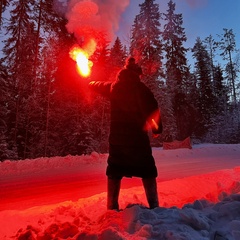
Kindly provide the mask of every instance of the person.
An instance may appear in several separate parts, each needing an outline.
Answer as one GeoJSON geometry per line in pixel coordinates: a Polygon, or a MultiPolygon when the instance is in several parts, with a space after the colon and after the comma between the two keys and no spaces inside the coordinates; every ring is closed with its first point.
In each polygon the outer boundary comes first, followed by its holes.
{"type": "Polygon", "coordinates": [[[156,136],[162,132],[162,123],[158,104],[153,94],[145,84],[141,82],[140,77],[142,70],[135,61],[134,57],[129,57],[123,69],[118,73],[116,81],[112,82],[107,82],[93,81],[89,83],[90,88],[95,91],[102,94],[110,99],[110,124],[109,147],[108,166],[107,164],[106,174],[108,178],[107,183],[107,209],[112,210],[119,210],[119,205],[118,201],[122,177],[138,177],[142,178],[142,182],[144,187],[148,203],[151,209],[159,206],[156,178],[158,174],[154,159],[152,155],[152,151],[148,134],[150,128],[156,136]]]}

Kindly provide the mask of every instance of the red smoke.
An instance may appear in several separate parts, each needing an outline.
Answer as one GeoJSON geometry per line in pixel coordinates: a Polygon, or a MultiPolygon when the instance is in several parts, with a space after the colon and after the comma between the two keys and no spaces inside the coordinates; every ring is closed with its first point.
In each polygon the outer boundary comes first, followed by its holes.
{"type": "Polygon", "coordinates": [[[194,8],[203,7],[201,6],[206,6],[209,0],[186,0],[186,1],[190,7],[194,8]]]}
{"type": "Polygon", "coordinates": [[[130,0],[76,0],[70,0],[68,3],[67,11],[65,15],[68,21],[66,26],[69,32],[74,34],[80,43],[89,41],[89,39],[93,39],[97,42],[99,34],[105,33],[107,37],[107,40],[111,41],[113,37],[116,30],[118,30],[120,18],[125,9],[128,5],[130,0]]]}
{"type": "MultiPolygon", "coordinates": [[[[99,42],[102,37],[105,36],[107,41],[112,41],[115,32],[118,30],[120,18],[125,9],[128,5],[130,0],[54,0],[54,7],[57,12],[62,15],[64,14],[68,21],[66,27],[69,33],[73,33],[77,40],[79,45],[80,52],[84,52],[84,56],[87,56],[88,60],[95,51],[97,46],[101,42],[99,42]]],[[[70,49],[70,56],[74,55],[70,49]]],[[[82,61],[77,61],[78,65],[81,63],[82,65],[82,61]]],[[[83,75],[87,76],[89,73],[83,75]]]]}

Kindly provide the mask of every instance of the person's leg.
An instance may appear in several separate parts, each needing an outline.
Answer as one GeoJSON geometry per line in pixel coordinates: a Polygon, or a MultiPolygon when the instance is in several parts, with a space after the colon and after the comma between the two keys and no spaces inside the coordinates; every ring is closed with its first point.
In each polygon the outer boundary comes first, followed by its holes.
{"type": "Polygon", "coordinates": [[[156,207],[159,207],[158,195],[157,190],[157,185],[156,178],[142,178],[142,180],[146,195],[149,206],[152,209],[156,207]]]}
{"type": "Polygon", "coordinates": [[[121,182],[121,178],[109,178],[108,176],[107,191],[107,209],[110,210],[119,210],[119,208],[118,199],[120,190],[121,182]]]}

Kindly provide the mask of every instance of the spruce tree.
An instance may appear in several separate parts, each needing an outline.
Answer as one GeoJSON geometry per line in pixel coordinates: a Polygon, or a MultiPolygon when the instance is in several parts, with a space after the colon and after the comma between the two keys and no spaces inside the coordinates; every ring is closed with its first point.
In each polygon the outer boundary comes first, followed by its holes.
{"type": "Polygon", "coordinates": [[[210,58],[211,66],[211,76],[213,83],[213,85],[215,85],[215,81],[214,83],[215,77],[215,69],[214,62],[217,45],[216,41],[213,39],[212,35],[209,35],[203,42],[206,46],[206,51],[207,49],[210,58]]]}
{"type": "Polygon", "coordinates": [[[214,86],[213,84],[214,89],[214,93],[217,99],[217,105],[218,105],[217,109],[219,113],[226,111],[228,104],[229,97],[228,96],[228,89],[226,85],[225,84],[225,80],[223,75],[223,71],[219,64],[215,67],[214,68],[214,86]]]}
{"type": "Polygon", "coordinates": [[[0,92],[0,161],[2,161],[8,159],[17,159],[17,152],[16,148],[12,147],[9,143],[8,130],[8,126],[7,122],[8,118],[8,108],[9,100],[8,102],[9,97],[8,86],[8,75],[6,69],[6,68],[1,65],[0,66],[0,87],[1,85],[0,92]]]}
{"type": "Polygon", "coordinates": [[[108,60],[109,64],[108,63],[110,70],[111,68],[110,78],[109,78],[110,80],[115,79],[117,74],[123,66],[124,66],[127,55],[126,51],[119,38],[120,37],[117,37],[111,49],[110,48],[109,62],[108,60]]]}
{"type": "MultiPolygon", "coordinates": [[[[72,46],[76,41],[72,35],[68,33],[65,26],[67,21],[62,15],[60,17],[54,10],[53,5],[53,1],[43,0],[35,1],[34,10],[34,18],[38,35],[37,34],[35,62],[34,66],[36,74],[35,81],[37,88],[35,89],[36,103],[41,111],[37,110],[34,125],[32,128],[33,133],[31,139],[31,150],[33,155],[38,156],[51,156],[55,154],[58,155],[63,146],[58,143],[61,143],[61,134],[64,139],[65,136],[62,129],[56,129],[64,119],[61,114],[55,114],[61,111],[60,99],[54,98],[57,91],[61,90],[57,87],[59,82],[64,78],[64,80],[71,78],[71,74],[68,70],[72,68],[68,65],[70,60],[69,51],[72,46]],[[36,142],[38,143],[38,147],[36,149],[36,142]],[[62,76],[59,75],[60,72],[62,76]]],[[[67,134],[67,128],[64,129],[66,136],[67,134]]],[[[62,112],[66,111],[63,107],[62,112]]]]}
{"type": "Polygon", "coordinates": [[[198,132],[196,133],[199,137],[203,137],[206,132],[211,125],[215,115],[217,112],[216,103],[216,99],[213,93],[213,89],[211,79],[211,61],[205,45],[203,43],[200,38],[197,38],[196,42],[192,50],[194,58],[196,59],[195,64],[195,73],[197,81],[198,93],[198,98],[196,104],[199,115],[198,121],[198,132]]]}
{"type": "Polygon", "coordinates": [[[159,80],[162,80],[163,75],[162,72],[162,44],[160,38],[160,18],[159,5],[155,3],[155,0],[145,0],[144,3],[140,4],[140,13],[135,17],[133,26],[132,28],[132,32],[130,48],[130,53],[142,67],[143,73],[142,81],[152,90],[155,96],[159,101],[159,80]]]}
{"type": "Polygon", "coordinates": [[[3,14],[9,4],[9,1],[11,0],[1,0],[0,3],[0,28],[1,30],[3,19],[3,14]]]}
{"type": "Polygon", "coordinates": [[[46,131],[48,122],[45,118],[48,114],[48,108],[45,100],[49,98],[49,90],[48,92],[49,83],[53,83],[57,77],[54,74],[59,64],[57,64],[63,53],[68,52],[73,43],[71,35],[67,33],[65,26],[66,20],[62,17],[57,16],[52,7],[53,1],[40,0],[34,1],[22,1],[11,1],[11,8],[9,24],[5,24],[6,30],[9,37],[5,42],[3,50],[4,55],[3,64],[7,66],[7,71],[9,75],[9,80],[8,84],[10,96],[8,100],[8,136],[10,136],[9,143],[11,147],[18,146],[19,158],[43,156],[45,151],[43,145],[42,136],[47,136],[44,132],[46,131]],[[49,53],[48,60],[52,61],[50,66],[49,64],[43,65],[47,62],[44,56],[44,46],[50,48],[49,53]],[[52,39],[59,43],[54,46],[51,45],[52,39]]]}
{"type": "Polygon", "coordinates": [[[213,82],[213,92],[215,96],[216,102],[216,108],[215,106],[216,113],[214,117],[212,117],[212,124],[208,130],[207,134],[206,135],[205,140],[209,142],[222,143],[226,143],[226,139],[229,138],[229,133],[233,131],[231,129],[233,124],[229,124],[229,113],[228,94],[228,90],[226,85],[225,87],[225,80],[223,76],[223,71],[219,65],[216,66],[214,66],[213,70],[214,72],[213,77],[214,75],[213,82]]]}
{"type": "MultiPolygon", "coordinates": [[[[97,94],[90,92],[91,98],[91,102],[89,102],[89,111],[87,111],[85,115],[87,123],[86,128],[88,128],[90,134],[88,139],[92,139],[91,140],[88,145],[88,150],[94,151],[103,152],[108,150],[108,142],[107,144],[109,132],[108,124],[110,115],[109,116],[110,109],[110,105],[109,100],[97,94]]],[[[103,34],[100,42],[99,40],[97,48],[92,58],[93,64],[93,69],[91,79],[95,80],[106,81],[114,81],[116,76],[113,76],[114,72],[109,61],[110,61],[110,54],[111,50],[109,48],[109,43],[106,39],[106,35],[103,34]]]]}
{"type": "Polygon", "coordinates": [[[184,30],[182,26],[183,23],[182,14],[175,14],[175,3],[171,0],[169,0],[167,14],[164,14],[166,23],[164,26],[163,35],[164,44],[164,48],[166,55],[166,76],[167,86],[172,89],[175,93],[179,92],[184,93],[187,86],[185,85],[188,77],[189,71],[189,67],[188,69],[187,62],[186,53],[188,49],[183,46],[187,39],[184,30]]]}
{"type": "Polygon", "coordinates": [[[221,37],[220,41],[217,44],[221,51],[221,53],[220,55],[224,58],[222,59],[227,60],[226,71],[228,77],[229,85],[229,86],[231,90],[232,101],[235,105],[237,103],[236,88],[236,68],[235,64],[233,60],[233,53],[236,52],[236,48],[235,35],[232,29],[224,29],[226,28],[223,29],[224,33],[219,37],[221,37]]]}
{"type": "Polygon", "coordinates": [[[172,135],[172,138],[183,139],[187,134],[181,134],[183,126],[186,122],[190,122],[190,119],[186,119],[185,118],[183,122],[183,116],[190,116],[190,113],[187,112],[187,102],[188,96],[187,96],[190,92],[190,74],[186,56],[187,49],[183,46],[184,42],[187,40],[184,29],[182,26],[183,23],[182,14],[175,14],[175,3],[171,0],[170,0],[168,4],[168,9],[166,14],[164,14],[164,19],[166,23],[164,26],[163,34],[163,38],[164,42],[163,48],[165,52],[166,63],[165,64],[166,91],[167,91],[166,97],[169,99],[169,103],[167,111],[168,119],[166,128],[168,129],[169,135],[172,135]]]}
{"type": "MultiPolygon", "coordinates": [[[[65,54],[69,60],[69,48],[74,44],[73,36],[67,32],[65,27],[66,21],[62,16],[58,16],[53,10],[53,1],[39,0],[34,2],[34,10],[33,17],[36,27],[37,34],[35,44],[35,59],[33,67],[35,75],[34,82],[35,87],[34,90],[35,107],[31,114],[32,119],[31,126],[31,133],[29,137],[29,148],[32,156],[38,157],[41,156],[48,156],[54,153],[57,155],[62,146],[56,147],[56,135],[59,135],[57,139],[60,139],[61,130],[54,132],[54,127],[59,124],[57,123],[62,121],[61,116],[54,116],[55,111],[54,108],[59,106],[54,103],[55,98],[53,96],[57,89],[54,89],[54,84],[57,79],[56,72],[59,66],[60,59],[64,58],[65,54]]],[[[68,67],[66,63],[62,67],[66,70],[68,67]]]]}
{"type": "Polygon", "coordinates": [[[0,93],[0,161],[7,158],[8,157],[6,153],[7,151],[7,144],[6,133],[7,128],[6,119],[7,107],[5,103],[5,102],[7,98],[7,87],[6,89],[7,81],[7,75],[5,70],[4,72],[4,68],[0,65],[0,86],[1,84],[0,93]]]}
{"type": "Polygon", "coordinates": [[[12,2],[12,9],[10,13],[10,19],[9,23],[6,27],[6,31],[9,36],[4,43],[5,43],[3,50],[4,56],[3,61],[7,68],[9,76],[9,91],[11,96],[9,105],[11,106],[9,119],[8,123],[11,130],[8,134],[12,136],[13,142],[17,145],[18,149],[19,157],[24,158],[26,150],[26,137],[28,133],[29,122],[28,120],[30,109],[32,102],[31,98],[32,94],[33,74],[32,64],[34,61],[34,55],[36,34],[33,21],[31,19],[32,7],[33,1],[26,1],[22,0],[12,2]]]}

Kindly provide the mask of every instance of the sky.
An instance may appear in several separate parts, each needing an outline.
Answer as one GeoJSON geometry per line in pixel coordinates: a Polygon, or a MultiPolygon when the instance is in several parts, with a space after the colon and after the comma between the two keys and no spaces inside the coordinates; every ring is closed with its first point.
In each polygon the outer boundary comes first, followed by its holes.
{"type": "Polygon", "coordinates": [[[106,240],[157,240],[161,239],[170,240],[182,239],[201,240],[218,239],[240,240],[240,234],[240,144],[195,144],[192,149],[185,149],[163,150],[163,148],[153,148],[153,155],[155,159],[159,175],[157,179],[158,192],[160,207],[150,210],[148,207],[142,183],[140,178],[123,178],[119,198],[120,212],[106,209],[106,180],[105,171],[108,154],[99,154],[95,152],[89,155],[29,159],[14,161],[6,160],[0,163],[0,240],[29,239],[39,239],[106,240]]]}
{"type": "MultiPolygon", "coordinates": [[[[186,47],[193,47],[197,37],[203,39],[209,36],[211,34],[217,41],[217,34],[223,34],[223,28],[232,29],[236,38],[237,48],[240,49],[240,29],[239,25],[240,19],[240,0],[173,0],[176,5],[175,12],[183,15],[183,26],[185,29],[186,35],[188,39],[186,43],[186,47]]],[[[140,11],[139,5],[145,1],[143,0],[124,0],[122,4],[110,3],[113,1],[92,0],[100,5],[100,13],[104,17],[100,20],[104,20],[104,24],[110,24],[112,18],[112,24],[116,26],[119,25],[119,30],[114,33],[120,37],[124,45],[130,44],[129,43],[130,30],[135,17],[140,11]],[[105,14],[104,8],[101,8],[105,4],[110,9],[113,5],[116,9],[112,8],[111,10],[113,14],[105,14]],[[115,15],[122,14],[114,19],[114,13],[118,13],[115,15]],[[123,10],[117,11],[116,8],[123,10]],[[119,24],[115,22],[119,20],[119,24]],[[110,18],[106,20],[108,16],[110,18]]],[[[155,3],[159,3],[159,9],[160,13],[166,13],[167,7],[169,0],[155,0],[155,3]]],[[[82,0],[73,0],[70,2],[82,2],[82,0]]],[[[63,2],[67,0],[55,0],[55,2],[63,2]]],[[[94,13],[92,18],[95,18],[94,13]]],[[[79,24],[81,21],[78,22],[78,26],[79,24]]]]}
{"type": "MultiPolygon", "coordinates": [[[[183,44],[187,48],[192,48],[196,41],[199,36],[202,40],[211,35],[217,42],[219,39],[218,35],[222,35],[224,33],[223,28],[232,29],[235,36],[236,44],[236,48],[240,50],[240,29],[239,25],[240,19],[240,0],[173,0],[176,5],[175,13],[182,14],[183,20],[183,25],[188,40],[183,44]]],[[[95,13],[92,13],[92,17],[87,21],[88,24],[93,21],[94,28],[102,24],[107,28],[113,30],[113,33],[110,32],[112,45],[117,35],[121,40],[124,45],[129,46],[131,28],[133,24],[135,16],[140,12],[139,4],[143,3],[145,0],[123,0],[125,1],[99,0],[86,1],[80,0],[70,0],[72,5],[83,2],[86,3],[94,3],[98,4],[101,17],[95,15],[95,13]],[[96,18],[101,21],[96,22],[96,18]]],[[[75,37],[77,32],[80,28],[80,36],[82,33],[82,29],[81,25],[87,23],[80,18],[76,22],[76,28],[70,28],[73,22],[69,23],[71,14],[69,12],[64,14],[68,19],[68,23],[66,27],[71,31],[75,32],[75,37]]],[[[156,0],[154,2],[159,4],[159,9],[160,13],[166,13],[169,0],[156,0]]],[[[193,68],[194,62],[191,51],[190,50],[187,54],[188,62],[193,68]]],[[[225,63],[220,56],[216,56],[217,63],[221,63],[222,67],[225,63]]],[[[68,0],[55,0],[55,2],[65,2],[68,0]]],[[[0,43],[0,56],[3,45],[4,44],[0,43]]],[[[78,17],[83,15],[78,12],[77,15],[78,17]]],[[[233,60],[237,56],[235,53],[233,60]]],[[[4,36],[2,33],[1,40],[4,36]]]]}
{"type": "MultiPolygon", "coordinates": [[[[237,49],[240,49],[240,29],[239,25],[240,21],[240,0],[174,0],[174,3],[176,3],[175,13],[182,14],[183,18],[183,25],[187,37],[187,41],[185,44],[186,47],[193,47],[197,37],[199,37],[203,40],[211,34],[215,40],[219,40],[217,36],[223,34],[223,28],[232,29],[235,35],[236,44],[237,49]]],[[[145,1],[141,0],[131,0],[129,6],[125,10],[123,14],[119,25],[119,29],[116,34],[120,37],[124,44],[128,44],[129,40],[130,33],[130,29],[133,23],[134,18],[138,14],[140,10],[139,5],[145,1]]],[[[167,7],[169,0],[155,0],[155,3],[159,3],[159,9],[160,13],[166,13],[167,7]]]]}

